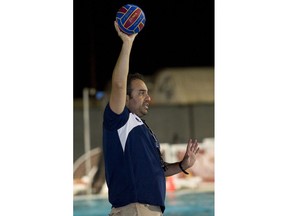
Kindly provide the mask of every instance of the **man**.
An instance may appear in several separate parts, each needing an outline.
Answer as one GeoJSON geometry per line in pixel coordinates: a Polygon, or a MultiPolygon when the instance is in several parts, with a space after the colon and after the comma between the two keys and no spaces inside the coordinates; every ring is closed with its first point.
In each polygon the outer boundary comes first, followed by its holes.
{"type": "Polygon", "coordinates": [[[184,158],[181,162],[171,163],[167,163],[163,161],[160,151],[160,145],[155,135],[145,122],[140,118],[148,113],[149,105],[151,99],[148,93],[148,90],[143,78],[140,74],[133,74],[128,76],[129,68],[129,60],[133,42],[137,34],[134,34],[129,36],[121,32],[116,22],[114,22],[115,28],[119,36],[122,40],[122,48],[112,74],[112,87],[109,102],[104,111],[103,134],[103,147],[105,163],[106,179],[109,191],[109,201],[112,205],[111,215],[131,216],[137,215],[146,216],[160,216],[164,212],[165,206],[166,184],[165,177],[184,172],[188,174],[185,170],[191,167],[195,162],[197,153],[199,149],[197,141],[189,140],[184,158]]]}

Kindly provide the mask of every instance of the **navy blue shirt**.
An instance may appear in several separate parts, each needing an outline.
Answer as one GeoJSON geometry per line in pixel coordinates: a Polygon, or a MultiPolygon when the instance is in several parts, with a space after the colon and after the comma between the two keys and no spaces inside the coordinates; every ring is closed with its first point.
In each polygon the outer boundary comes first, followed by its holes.
{"type": "Polygon", "coordinates": [[[138,116],[130,112],[126,106],[124,110],[120,115],[113,112],[108,104],[105,109],[104,113],[103,132],[103,148],[105,164],[105,170],[106,180],[109,191],[109,201],[113,207],[121,207],[136,202],[153,205],[160,206],[163,213],[165,208],[164,203],[166,194],[166,184],[164,170],[162,169],[159,155],[157,147],[155,143],[155,139],[148,128],[138,116]]]}

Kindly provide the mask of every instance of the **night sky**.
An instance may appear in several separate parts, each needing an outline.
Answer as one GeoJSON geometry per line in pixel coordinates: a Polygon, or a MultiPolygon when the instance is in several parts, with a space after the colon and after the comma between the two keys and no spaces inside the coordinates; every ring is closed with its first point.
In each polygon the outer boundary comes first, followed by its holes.
{"type": "Polygon", "coordinates": [[[82,89],[85,87],[92,87],[98,90],[104,90],[107,83],[111,78],[113,69],[119,53],[122,43],[115,30],[113,22],[115,19],[116,13],[121,6],[129,3],[138,5],[144,11],[146,18],[146,22],[145,26],[135,39],[131,55],[130,68],[130,72],[137,72],[148,75],[151,75],[163,68],[170,67],[189,67],[214,66],[214,0],[195,0],[183,1],[179,0],[135,1],[119,1],[74,0],[74,43],[73,47],[74,51],[74,70],[73,74],[74,98],[78,98],[82,97],[82,89]]]}

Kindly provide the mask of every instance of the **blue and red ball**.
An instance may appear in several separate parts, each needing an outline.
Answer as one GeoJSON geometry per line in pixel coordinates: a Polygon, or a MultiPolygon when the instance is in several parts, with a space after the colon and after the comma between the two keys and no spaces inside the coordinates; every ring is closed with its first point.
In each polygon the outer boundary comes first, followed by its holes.
{"type": "Polygon", "coordinates": [[[128,35],[134,34],[139,32],[143,29],[146,20],[145,15],[142,9],[136,5],[130,4],[126,4],[119,9],[116,15],[116,20],[120,30],[128,35]]]}

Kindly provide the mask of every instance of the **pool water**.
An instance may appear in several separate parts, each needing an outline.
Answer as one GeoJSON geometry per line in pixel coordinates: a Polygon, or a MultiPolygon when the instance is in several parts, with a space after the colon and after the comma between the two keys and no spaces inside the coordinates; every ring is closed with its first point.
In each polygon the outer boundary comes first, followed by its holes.
{"type": "MultiPolygon", "coordinates": [[[[163,216],[185,216],[189,215],[204,216],[214,216],[214,192],[205,192],[197,193],[189,191],[181,191],[173,193],[168,193],[166,199],[166,208],[163,216]]],[[[106,198],[94,197],[89,198],[85,197],[87,198],[74,199],[73,208],[74,216],[106,216],[110,213],[111,205],[106,198]]]]}

